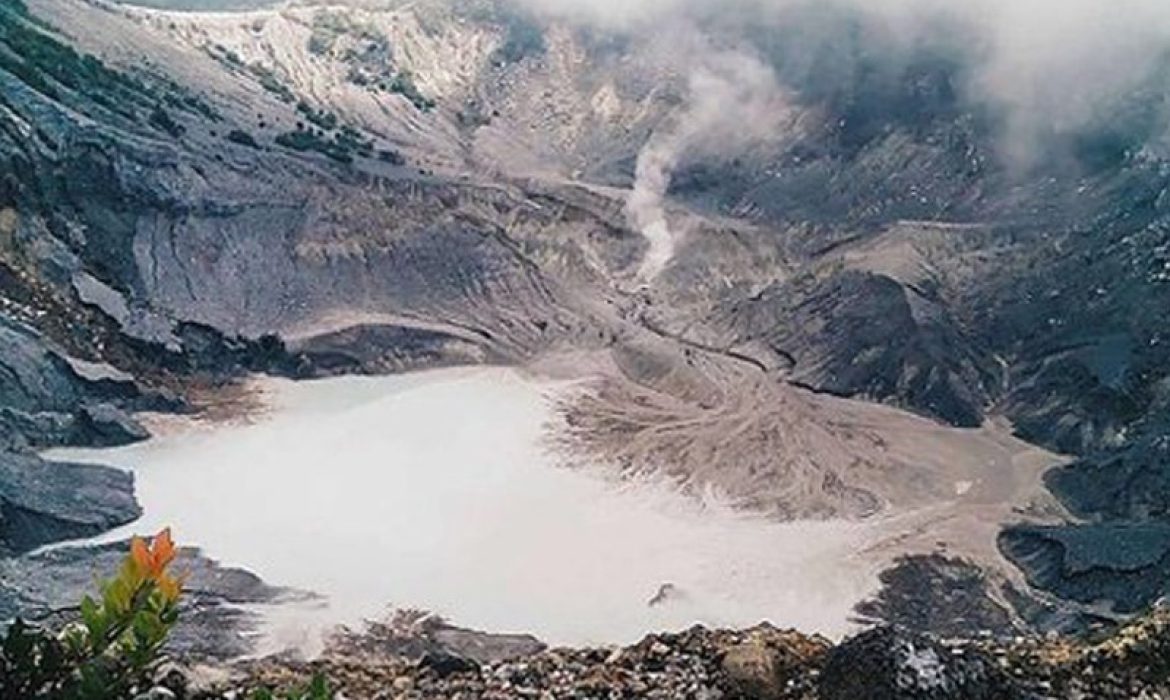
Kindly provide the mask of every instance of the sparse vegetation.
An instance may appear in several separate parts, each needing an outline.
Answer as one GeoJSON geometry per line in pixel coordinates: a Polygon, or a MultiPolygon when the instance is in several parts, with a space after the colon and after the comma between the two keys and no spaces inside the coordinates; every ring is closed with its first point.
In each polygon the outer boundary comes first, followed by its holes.
{"type": "Polygon", "coordinates": [[[436,106],[435,101],[422,94],[409,71],[400,71],[387,81],[382,82],[383,89],[392,93],[401,95],[410,101],[419,111],[429,111],[436,106]]]}
{"type": "Polygon", "coordinates": [[[222,117],[211,105],[201,98],[191,94],[179,85],[170,83],[163,97],[164,102],[169,106],[175,109],[197,114],[213,122],[222,121],[222,117]]]}
{"type": "Polygon", "coordinates": [[[260,147],[252,135],[242,130],[234,129],[227,134],[226,138],[231,142],[259,150],[260,147]]]}
{"type": "Polygon", "coordinates": [[[282,101],[287,103],[291,103],[295,101],[295,96],[291,90],[281,82],[274,72],[266,67],[259,64],[249,64],[246,69],[259,80],[258,81],[262,88],[273,94],[282,101]]]}
{"type": "Polygon", "coordinates": [[[397,151],[388,149],[379,149],[377,152],[377,158],[384,162],[399,166],[404,165],[406,161],[402,154],[397,151]]]}
{"type": "Polygon", "coordinates": [[[296,109],[301,114],[311,123],[324,130],[332,130],[338,127],[338,119],[335,113],[322,109],[316,109],[302,100],[297,103],[296,109]]]}
{"type": "MultiPolygon", "coordinates": [[[[40,21],[27,15],[24,5],[14,0],[0,0],[0,69],[8,72],[34,90],[54,100],[67,100],[70,92],[84,97],[91,103],[133,121],[139,121],[141,113],[146,113],[148,124],[177,137],[184,130],[165,108],[185,112],[215,121],[222,119],[212,106],[181,86],[165,78],[152,75],[137,76],[111,69],[94,56],[81,54],[62,42],[40,21]]],[[[70,100],[71,106],[88,112],[89,105],[70,100]]]]}
{"type": "Polygon", "coordinates": [[[336,140],[328,138],[323,132],[304,128],[284,133],[278,135],[275,140],[277,144],[289,149],[302,152],[316,151],[340,163],[350,163],[354,160],[352,152],[336,140]]]}
{"type": "Polygon", "coordinates": [[[543,54],[546,50],[543,28],[532,14],[520,8],[489,0],[485,2],[469,2],[465,7],[465,11],[470,20],[496,25],[503,30],[503,39],[499,47],[492,53],[492,63],[496,65],[504,65],[518,62],[528,57],[543,54]]]}
{"type": "Polygon", "coordinates": [[[148,121],[151,125],[175,138],[179,138],[185,131],[185,127],[177,123],[166,110],[161,107],[155,107],[150,114],[148,121]]]}
{"type": "Polygon", "coordinates": [[[355,153],[364,157],[369,157],[373,155],[373,140],[364,137],[359,131],[348,125],[343,125],[334,138],[337,144],[355,153]]]}
{"type": "Polygon", "coordinates": [[[313,676],[309,683],[303,687],[290,690],[275,696],[272,690],[266,689],[257,689],[251,693],[248,700],[332,700],[333,694],[324,676],[319,674],[313,676]]]}
{"type": "Polygon", "coordinates": [[[356,40],[370,42],[388,47],[384,34],[371,24],[357,21],[346,13],[323,10],[314,15],[311,34],[308,43],[308,50],[315,55],[324,55],[331,52],[341,37],[350,37],[356,40]]]}
{"type": "Polygon", "coordinates": [[[218,44],[206,50],[208,54],[225,65],[241,68],[245,67],[244,61],[233,50],[218,44]]]}
{"type": "Polygon", "coordinates": [[[491,124],[491,116],[485,112],[484,106],[478,100],[470,100],[465,105],[456,115],[458,121],[461,126],[473,129],[491,124]]]}
{"type": "Polygon", "coordinates": [[[295,95],[279,78],[270,68],[258,63],[248,63],[231,49],[219,44],[204,48],[207,54],[227,68],[246,72],[256,78],[261,87],[273,94],[283,102],[292,103],[296,101],[295,95]]]}
{"type": "Polygon", "coordinates": [[[95,57],[81,54],[59,41],[38,24],[27,17],[23,4],[5,0],[0,7],[0,68],[11,73],[35,90],[51,98],[60,99],[59,85],[89,97],[100,104],[125,115],[133,115],[131,104],[141,101],[143,95],[149,92],[145,86],[133,78],[108,68],[95,57]]]}

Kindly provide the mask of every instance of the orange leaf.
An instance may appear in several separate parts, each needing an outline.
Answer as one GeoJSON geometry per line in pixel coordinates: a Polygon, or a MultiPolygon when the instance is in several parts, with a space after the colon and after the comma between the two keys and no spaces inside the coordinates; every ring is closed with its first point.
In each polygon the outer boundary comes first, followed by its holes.
{"type": "Polygon", "coordinates": [[[179,599],[182,589],[182,582],[174,577],[164,575],[158,579],[157,584],[159,590],[166,600],[173,603],[179,599]]]}
{"type": "Polygon", "coordinates": [[[176,553],[175,547],[171,536],[170,528],[164,528],[154,539],[152,557],[153,560],[152,573],[156,577],[162,574],[163,570],[171,563],[175,557],[176,553]]]}
{"type": "Polygon", "coordinates": [[[152,562],[153,558],[145,542],[139,536],[134,536],[131,541],[130,561],[133,562],[136,572],[141,575],[148,575],[152,567],[152,562]]]}

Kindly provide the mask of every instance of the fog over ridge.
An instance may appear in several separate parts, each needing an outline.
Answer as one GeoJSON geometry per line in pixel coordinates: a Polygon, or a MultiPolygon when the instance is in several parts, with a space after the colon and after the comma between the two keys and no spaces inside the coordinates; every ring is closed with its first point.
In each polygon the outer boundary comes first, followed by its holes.
{"type": "MultiPolygon", "coordinates": [[[[1161,0],[978,0],[964,3],[939,0],[513,0],[538,13],[634,34],[676,32],[681,26],[738,26],[746,31],[787,30],[808,46],[827,41],[828,48],[870,59],[884,50],[886,60],[899,60],[924,47],[949,52],[968,64],[956,88],[972,101],[1003,113],[1004,148],[1024,157],[1034,141],[1048,134],[1071,132],[1105,119],[1121,98],[1144,86],[1158,70],[1170,65],[1170,4],[1161,0]],[[862,36],[860,46],[839,46],[842,37],[862,36]]],[[[1157,105],[1155,134],[1151,140],[1164,141],[1169,114],[1157,105]]]]}

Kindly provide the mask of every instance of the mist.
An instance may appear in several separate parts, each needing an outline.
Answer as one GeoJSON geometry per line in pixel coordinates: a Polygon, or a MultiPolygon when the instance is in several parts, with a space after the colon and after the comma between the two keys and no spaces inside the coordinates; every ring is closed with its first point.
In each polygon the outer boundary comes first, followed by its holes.
{"type": "MultiPolygon", "coordinates": [[[[708,32],[713,27],[734,27],[759,32],[764,28],[788,31],[805,47],[826,41],[831,51],[843,36],[881,37],[876,44],[838,48],[846,55],[851,48],[869,60],[882,51],[890,61],[902,60],[924,46],[946,49],[966,62],[956,87],[971,104],[999,114],[1003,149],[1010,158],[1027,159],[1036,142],[1052,134],[1070,133],[1108,120],[1121,99],[1144,86],[1170,59],[1170,4],[1162,0],[976,0],[964,3],[936,0],[516,0],[542,14],[636,34],[687,22],[708,32]],[[835,12],[838,25],[823,20],[835,12]],[[805,21],[815,13],[818,22],[805,21]]],[[[1169,115],[1159,112],[1152,139],[1164,140],[1169,115]]]]}
{"type": "Polygon", "coordinates": [[[650,631],[683,629],[693,624],[743,627],[767,619],[838,637],[852,630],[852,607],[876,589],[875,561],[856,555],[889,536],[881,527],[840,521],[783,523],[737,512],[718,500],[695,501],[660,481],[610,482],[586,471],[558,468],[559,458],[545,449],[543,440],[561,383],[535,381],[506,368],[467,368],[382,377],[346,377],[313,382],[264,381],[267,414],[254,422],[214,427],[180,421],[151,441],[111,450],[60,450],[54,457],[119,464],[133,469],[144,519],[102,537],[107,542],[168,527],[224,564],[246,566],[268,581],[321,594],[311,605],[268,611],[264,651],[318,650],[321,635],[340,622],[354,627],[393,608],[430,610],[457,624],[490,631],[526,631],[552,644],[633,643],[650,631]],[[646,604],[665,582],[676,586],[676,595],[661,605],[646,604]]]}
{"type": "Polygon", "coordinates": [[[729,158],[757,143],[774,139],[786,114],[785,100],[772,70],[758,56],[742,51],[713,48],[700,35],[692,38],[684,55],[689,58],[687,89],[682,107],[652,135],[638,156],[633,188],[627,203],[627,215],[631,224],[648,238],[649,248],[638,273],[639,281],[649,282],[665,268],[673,254],[675,235],[670,229],[664,203],[673,172],[685,157],[717,154],[729,158]]]}

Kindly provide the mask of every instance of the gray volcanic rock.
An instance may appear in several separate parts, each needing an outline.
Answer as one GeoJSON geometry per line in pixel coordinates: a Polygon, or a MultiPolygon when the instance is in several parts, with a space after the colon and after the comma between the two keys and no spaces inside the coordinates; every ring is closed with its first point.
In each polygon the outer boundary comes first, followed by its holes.
{"type": "Polygon", "coordinates": [[[70,361],[41,334],[26,325],[0,317],[0,345],[6,349],[0,356],[0,448],[23,450],[28,448],[63,445],[115,446],[145,439],[146,432],[134,419],[111,401],[121,401],[131,406],[158,407],[166,404],[157,397],[144,396],[132,379],[112,374],[91,373],[87,378],[80,372],[88,372],[83,364],[70,361]]]}
{"type": "Polygon", "coordinates": [[[9,408],[0,408],[0,450],[27,453],[33,446],[34,441],[38,446],[56,445],[65,444],[72,433],[75,422],[74,418],[67,414],[51,412],[28,413],[9,408]]]}
{"type": "Polygon", "coordinates": [[[825,700],[1000,700],[1029,697],[991,658],[974,649],[952,650],[927,637],[899,631],[891,627],[880,627],[847,640],[829,652],[821,672],[819,699],[825,700]]]}
{"type": "Polygon", "coordinates": [[[75,424],[75,436],[71,443],[98,446],[119,446],[149,439],[149,433],[135,420],[124,411],[116,406],[104,403],[83,406],[78,412],[75,424]]]}
{"type": "Polygon", "coordinates": [[[987,397],[983,387],[992,377],[953,318],[929,291],[898,283],[888,277],[861,271],[846,271],[822,277],[802,276],[765,290],[736,311],[731,324],[738,327],[740,338],[761,334],[769,345],[795,362],[791,374],[793,380],[817,390],[845,396],[862,396],[881,401],[891,401],[955,425],[979,426],[987,397]]]}
{"type": "Polygon", "coordinates": [[[125,472],[102,466],[47,462],[30,453],[34,448],[71,444],[94,445],[121,445],[147,437],[141,426],[122,410],[97,398],[113,396],[138,397],[134,383],[112,378],[84,379],[41,335],[26,326],[0,317],[0,416],[0,553],[15,554],[60,540],[91,536],[136,519],[141,513],[133,494],[133,478],[125,472]]]}
{"type": "Polygon", "coordinates": [[[1019,632],[1010,612],[999,602],[995,585],[981,568],[972,563],[940,554],[901,557],[893,566],[878,574],[883,588],[871,599],[859,603],[855,610],[864,621],[881,623],[920,633],[960,636],[976,629],[999,635],[1010,635],[1019,632]]]}
{"type": "MultiPolygon", "coordinates": [[[[272,602],[290,593],[272,587],[246,571],[223,567],[192,549],[183,548],[175,563],[176,570],[186,572],[185,594],[179,622],[168,642],[170,650],[190,658],[232,658],[252,652],[257,621],[255,615],[239,606],[272,602]]],[[[52,625],[72,619],[76,614],[75,605],[82,595],[94,593],[94,582],[109,576],[115,571],[128,550],[128,543],[120,542],[93,547],[65,547],[8,559],[0,559],[0,618],[6,619],[18,613],[26,619],[52,625]]]]}
{"type": "Polygon", "coordinates": [[[69,410],[79,402],[83,393],[78,380],[67,363],[52,351],[34,330],[0,316],[0,347],[5,348],[0,358],[0,405],[24,412],[57,411],[69,410]]]}
{"type": "Polygon", "coordinates": [[[381,696],[495,698],[533,697],[686,699],[691,700],[960,700],[968,697],[980,700],[1125,700],[1164,698],[1170,667],[1170,615],[1161,607],[1118,630],[1091,638],[1018,637],[1013,639],[944,640],[888,628],[867,631],[834,645],[820,638],[763,626],[739,632],[694,627],[682,633],[651,635],[634,645],[618,648],[557,648],[492,662],[442,676],[406,657],[365,656],[360,649],[330,648],[315,662],[273,658],[244,662],[231,668],[237,677],[209,688],[207,698],[234,698],[256,688],[299,688],[314,674],[325,674],[336,691],[348,697],[373,698],[381,696]]]}
{"type": "Polygon", "coordinates": [[[1170,571],[1170,523],[1109,523],[1060,526],[1023,525],[1006,528],[999,537],[1000,550],[1026,573],[1031,584],[1065,598],[1085,603],[1106,604],[1115,612],[1124,614],[1138,612],[1162,597],[1170,571]]]}
{"type": "MultiPolygon", "coordinates": [[[[732,680],[725,671],[723,661],[732,650],[752,646],[776,661],[789,676],[774,699],[813,700],[817,667],[829,645],[824,639],[762,625],[745,631],[713,631],[698,626],[676,634],[655,634],[624,648],[535,648],[522,655],[473,663],[465,659],[437,669],[415,657],[368,653],[361,642],[328,647],[320,659],[307,663],[270,658],[240,664],[246,675],[241,686],[214,688],[213,698],[237,696],[241,689],[260,686],[287,687],[317,671],[325,674],[337,690],[349,697],[369,698],[387,694],[424,698],[452,697],[487,698],[539,697],[543,694],[571,698],[625,698],[713,700],[756,700],[762,696],[745,693],[741,675],[732,680]]],[[[444,658],[440,652],[432,652],[434,661],[444,658]]]]}
{"type": "Polygon", "coordinates": [[[35,457],[0,452],[0,553],[18,553],[60,540],[92,536],[135,519],[142,513],[133,495],[133,478],[128,473],[103,466],[48,462],[35,457]]]}
{"type": "Polygon", "coordinates": [[[493,663],[536,654],[549,647],[531,635],[487,633],[454,626],[436,615],[413,611],[397,611],[386,620],[366,622],[360,630],[341,629],[329,639],[331,649],[367,659],[404,658],[419,662],[429,654],[434,659],[451,656],[480,664],[493,663]]]}
{"type": "Polygon", "coordinates": [[[1045,476],[1046,484],[1076,516],[1096,520],[1109,520],[1170,522],[1170,437],[1156,434],[1139,438],[1120,448],[1092,454],[1050,471],[1045,476]]]}
{"type": "Polygon", "coordinates": [[[402,372],[417,368],[426,368],[479,363],[491,359],[502,359],[490,355],[475,340],[452,333],[397,325],[362,324],[323,334],[290,343],[290,349],[308,362],[314,374],[367,373],[402,372]]]}

